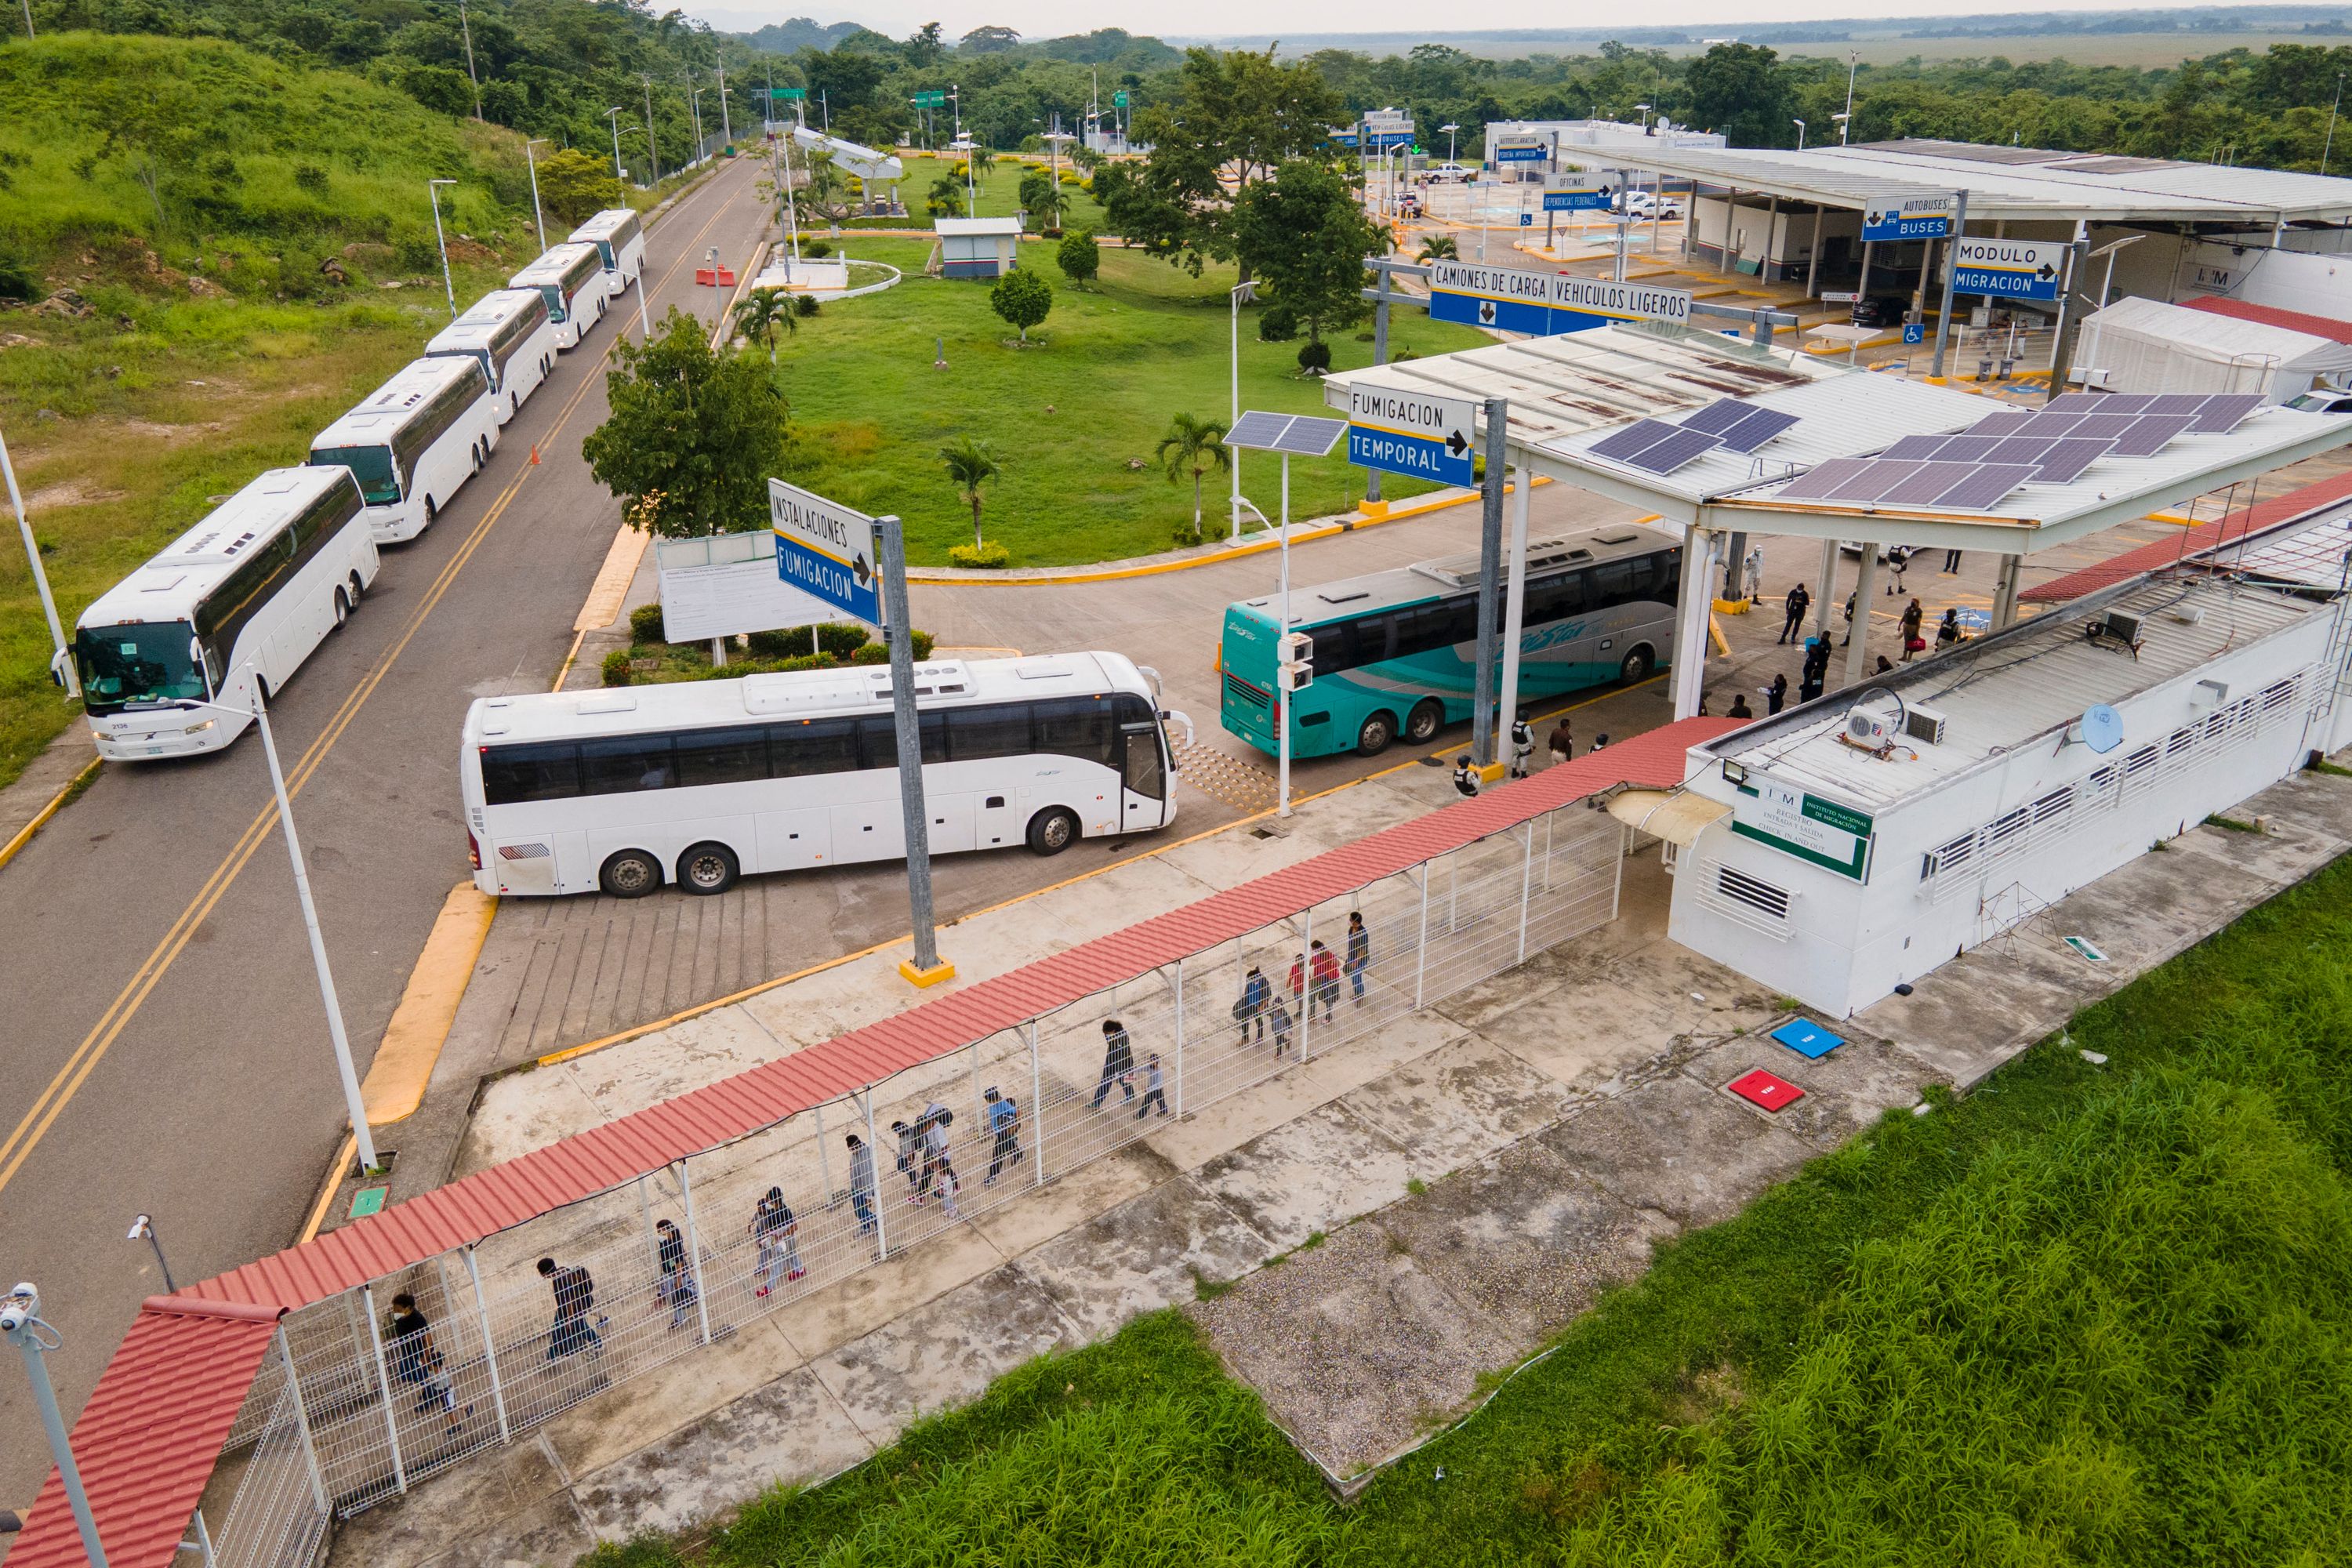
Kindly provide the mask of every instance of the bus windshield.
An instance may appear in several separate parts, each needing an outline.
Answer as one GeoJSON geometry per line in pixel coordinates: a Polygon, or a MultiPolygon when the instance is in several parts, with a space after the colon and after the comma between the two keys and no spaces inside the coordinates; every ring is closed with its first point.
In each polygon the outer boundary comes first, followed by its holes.
{"type": "Polygon", "coordinates": [[[173,621],[79,628],[74,649],[82,686],[85,710],[92,715],[110,714],[129,709],[208,699],[211,693],[193,652],[194,628],[186,622],[173,621]]]}
{"type": "Polygon", "coordinates": [[[564,289],[561,282],[538,284],[539,290],[547,302],[551,321],[562,324],[568,320],[567,306],[564,289]]]}
{"type": "Polygon", "coordinates": [[[371,505],[396,505],[402,499],[400,484],[394,471],[391,448],[381,445],[313,449],[309,460],[312,466],[347,466],[353,472],[366,502],[371,505]]]}

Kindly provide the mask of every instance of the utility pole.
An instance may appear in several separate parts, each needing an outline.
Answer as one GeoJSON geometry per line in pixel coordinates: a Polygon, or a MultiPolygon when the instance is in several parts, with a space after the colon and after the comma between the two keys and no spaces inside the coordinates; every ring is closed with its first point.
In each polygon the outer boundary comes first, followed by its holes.
{"type": "Polygon", "coordinates": [[[723,58],[717,60],[715,67],[722,121],[722,144],[731,144],[731,121],[729,115],[723,69],[723,58]]]}
{"type": "Polygon", "coordinates": [[[70,657],[38,545],[30,526],[5,438],[0,437],[0,479],[5,479],[6,491],[17,521],[31,575],[35,583],[53,644],[52,675],[72,699],[81,697],[78,669],[70,657]]]}
{"type": "MultiPolygon", "coordinates": [[[[550,139],[544,138],[529,139],[526,143],[526,156],[530,170],[535,220],[539,240],[543,255],[547,247],[539,188],[536,177],[535,159],[530,152],[532,148],[550,139]]],[[[617,175],[617,132],[615,139],[616,179],[617,175]]]]}
{"type": "Polygon", "coordinates": [[[1847,145],[1853,112],[1855,73],[1858,68],[1859,49],[1850,49],[1849,78],[1844,113],[1839,118],[1841,145],[1847,145]]]}
{"type": "Polygon", "coordinates": [[[651,78],[649,73],[641,73],[645,91],[646,132],[647,137],[652,184],[658,184],[660,178],[657,151],[655,138],[650,85],[651,78]]]}
{"type": "Polygon", "coordinates": [[[480,123],[483,120],[479,86],[470,37],[470,26],[466,0],[459,0],[461,26],[468,66],[468,73],[474,102],[474,118],[480,123]]]}
{"type": "Polygon", "coordinates": [[[2333,134],[2336,125],[2346,78],[2344,73],[2339,73],[2335,95],[2333,99],[2319,172],[2324,176],[2326,173],[2332,148],[2333,134]]]}
{"type": "Polygon", "coordinates": [[[953,975],[952,966],[944,964],[937,952],[919,725],[916,697],[910,616],[906,582],[902,521],[893,513],[877,517],[886,619],[884,633],[889,655],[914,950],[913,960],[900,964],[901,973],[912,983],[927,985],[953,975]]]}
{"type": "Polygon", "coordinates": [[[54,1328],[40,1319],[38,1292],[31,1282],[20,1282],[0,1306],[0,1334],[22,1352],[40,1419],[90,1568],[107,1568],[107,1558],[45,1363],[45,1354],[61,1348],[61,1338],[54,1328]]]}
{"type": "Polygon", "coordinates": [[[445,285],[451,319],[455,320],[457,314],[454,296],[454,284],[442,222],[437,206],[437,187],[444,185],[454,185],[457,182],[452,179],[428,179],[428,196],[432,205],[436,233],[436,240],[445,274],[445,285]]]}

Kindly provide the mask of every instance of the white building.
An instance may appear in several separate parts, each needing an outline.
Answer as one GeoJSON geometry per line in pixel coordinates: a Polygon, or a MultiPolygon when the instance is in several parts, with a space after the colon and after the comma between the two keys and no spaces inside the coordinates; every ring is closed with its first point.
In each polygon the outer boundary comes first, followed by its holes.
{"type": "Polygon", "coordinates": [[[1679,855],[1669,929],[1674,939],[1833,1016],[1848,1016],[2267,785],[2347,738],[2338,689],[2346,668],[2345,599],[2326,586],[2273,586],[2192,568],[2147,575],[1743,730],[1691,752],[1685,791],[1718,813],[1679,855]]]}
{"type": "Polygon", "coordinates": [[[940,247],[941,275],[949,279],[996,279],[1012,270],[1017,264],[1017,247],[1021,232],[1021,221],[1017,216],[961,218],[941,217],[934,221],[940,247]]]}
{"type": "Polygon", "coordinates": [[[2087,317],[2077,357],[2081,380],[2098,389],[2119,393],[2259,393],[2271,403],[2284,402],[2312,390],[2318,379],[2352,374],[2352,343],[2253,319],[2128,296],[2087,317]]]}

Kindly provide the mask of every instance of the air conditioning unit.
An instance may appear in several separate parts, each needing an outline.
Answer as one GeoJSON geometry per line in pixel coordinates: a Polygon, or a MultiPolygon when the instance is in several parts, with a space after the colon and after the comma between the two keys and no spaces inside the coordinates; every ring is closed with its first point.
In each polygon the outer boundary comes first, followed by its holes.
{"type": "Polygon", "coordinates": [[[1845,719],[1844,737],[1850,743],[1868,749],[1876,750],[1888,744],[1892,738],[1892,721],[1888,715],[1856,707],[1849,711],[1845,719]]]}
{"type": "Polygon", "coordinates": [[[2097,626],[2097,635],[2117,640],[2137,650],[2141,642],[2142,622],[2139,616],[2110,609],[2097,626]]]}
{"type": "Polygon", "coordinates": [[[1904,717],[1904,732],[1906,739],[1923,744],[1938,745],[1944,742],[1947,717],[1937,710],[1917,706],[1906,708],[1904,717]]]}

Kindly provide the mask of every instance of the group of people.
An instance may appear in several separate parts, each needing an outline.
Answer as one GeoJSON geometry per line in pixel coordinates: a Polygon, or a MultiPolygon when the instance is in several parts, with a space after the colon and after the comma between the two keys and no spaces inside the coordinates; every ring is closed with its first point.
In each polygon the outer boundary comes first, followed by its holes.
{"type": "MultiPolygon", "coordinates": [[[[1785,620],[1777,642],[1798,645],[1803,649],[1797,700],[1806,703],[1821,696],[1825,689],[1832,647],[1827,633],[1808,636],[1802,627],[1813,598],[1801,581],[1792,586],[1784,600],[1785,620]]],[[[1903,663],[1930,650],[1923,629],[1927,612],[1919,597],[1911,595],[1899,618],[1903,663]]],[[[1957,607],[1947,607],[1932,637],[1934,651],[1942,652],[1965,639],[1957,607]]],[[[1788,688],[1785,675],[1777,674],[1770,686],[1759,689],[1768,701],[1768,715],[1781,711],[1788,688]]],[[[1858,608],[1854,596],[1850,595],[1843,610],[1847,631],[1839,647],[1850,646],[1858,608]]],[[[1961,552],[1948,551],[1943,574],[1957,573],[1961,552]]],[[[1895,662],[1879,654],[1873,673],[1887,673],[1895,662]]],[[[1743,697],[1735,701],[1731,717],[1751,717],[1743,697]]]]}
{"type": "Polygon", "coordinates": [[[1318,938],[1312,940],[1307,952],[1297,956],[1288,970],[1286,990],[1278,993],[1255,964],[1244,975],[1242,992],[1231,1010],[1243,1046],[1250,1044],[1253,1029],[1261,1043],[1271,1034],[1277,1060],[1288,1052],[1297,1016],[1310,1017],[1318,1007],[1327,1026],[1333,1022],[1344,983],[1351,990],[1353,1005],[1361,1007],[1367,997],[1367,975],[1372,961],[1371,939],[1360,910],[1349,913],[1343,959],[1318,938]]]}
{"type": "MultiPolygon", "coordinates": [[[[1530,776],[1535,746],[1535,730],[1528,709],[1520,708],[1509,730],[1508,778],[1516,780],[1530,776]]],[[[1552,766],[1568,762],[1574,754],[1574,741],[1570,721],[1564,714],[1559,716],[1546,742],[1552,766]]],[[[1466,798],[1475,798],[1481,791],[1480,776],[1467,752],[1458,757],[1453,779],[1458,794],[1466,798]]],[[[1608,734],[1598,734],[1589,750],[1596,752],[1608,746],[1608,734]]]]}

